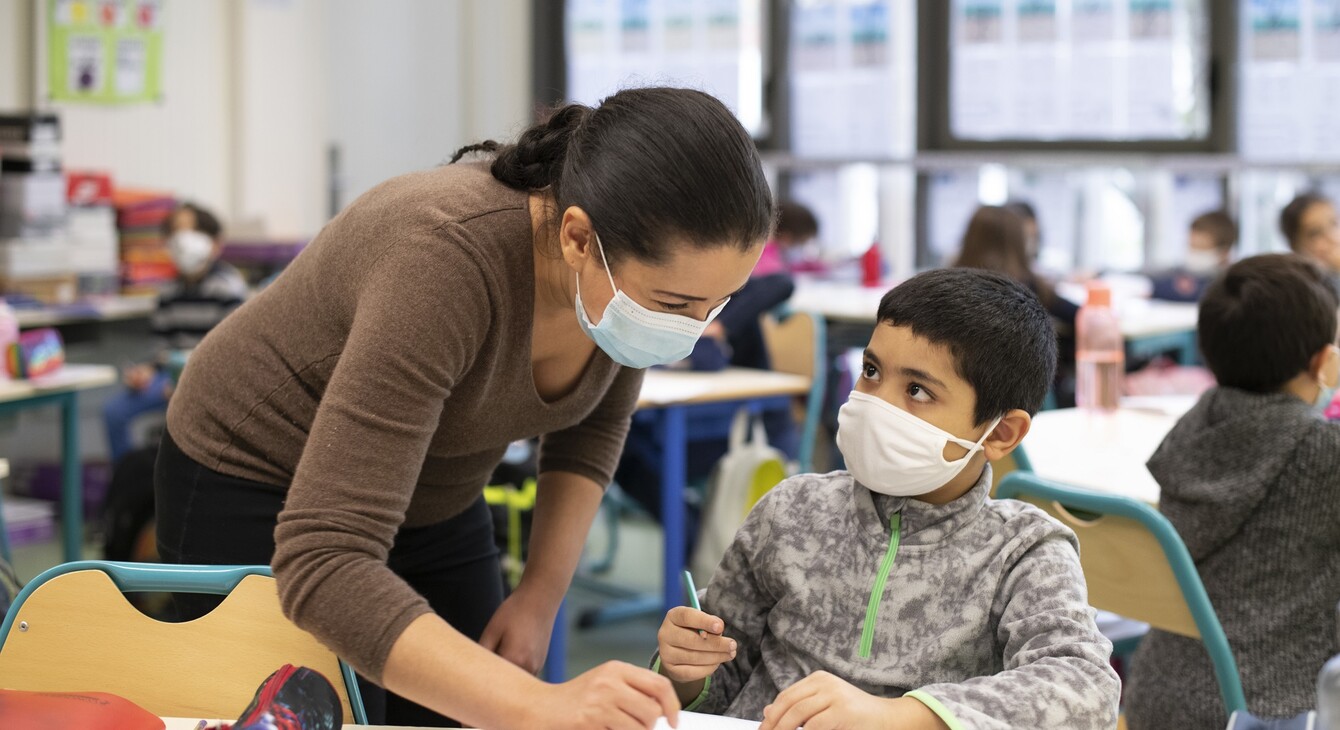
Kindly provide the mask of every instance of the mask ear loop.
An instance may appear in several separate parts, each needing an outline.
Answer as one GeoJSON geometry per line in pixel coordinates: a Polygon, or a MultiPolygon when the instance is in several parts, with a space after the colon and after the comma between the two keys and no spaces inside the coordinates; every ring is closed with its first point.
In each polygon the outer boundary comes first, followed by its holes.
{"type": "Polygon", "coordinates": [[[612,278],[612,274],[598,234],[593,232],[602,260],[609,281],[613,292],[619,293],[619,289],[612,278]]]}

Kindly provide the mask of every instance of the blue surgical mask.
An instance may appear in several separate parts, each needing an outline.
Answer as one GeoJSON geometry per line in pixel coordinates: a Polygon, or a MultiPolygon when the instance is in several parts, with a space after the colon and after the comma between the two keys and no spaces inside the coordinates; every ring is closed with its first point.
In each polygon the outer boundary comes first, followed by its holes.
{"type": "Polygon", "coordinates": [[[1319,393],[1316,400],[1313,404],[1313,409],[1319,413],[1324,413],[1335,397],[1336,389],[1327,386],[1321,382],[1319,393]]]}
{"type": "Polygon", "coordinates": [[[629,297],[615,285],[598,234],[596,240],[614,295],[602,314],[599,324],[592,325],[581,299],[579,274],[577,279],[576,312],[581,328],[610,358],[622,365],[639,369],[675,362],[688,356],[704,330],[723,309],[726,302],[712,310],[706,319],[702,321],[686,316],[648,310],[629,297]]]}

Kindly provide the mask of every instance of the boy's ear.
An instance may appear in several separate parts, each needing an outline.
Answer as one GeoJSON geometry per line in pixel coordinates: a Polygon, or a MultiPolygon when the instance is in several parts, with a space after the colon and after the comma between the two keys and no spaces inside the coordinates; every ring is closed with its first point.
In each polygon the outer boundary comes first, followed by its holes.
{"type": "Polygon", "coordinates": [[[1335,345],[1328,345],[1315,354],[1309,363],[1309,375],[1319,383],[1329,388],[1336,388],[1340,383],[1340,348],[1335,345]]]}
{"type": "Polygon", "coordinates": [[[1015,409],[1006,413],[992,432],[983,443],[983,452],[988,461],[994,462],[1011,453],[1020,443],[1030,430],[1032,418],[1027,412],[1021,409],[1015,409]]]}

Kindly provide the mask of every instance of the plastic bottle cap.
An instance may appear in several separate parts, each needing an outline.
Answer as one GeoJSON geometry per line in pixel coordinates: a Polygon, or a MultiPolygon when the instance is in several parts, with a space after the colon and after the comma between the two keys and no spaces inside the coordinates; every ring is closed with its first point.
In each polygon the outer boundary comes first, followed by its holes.
{"type": "Polygon", "coordinates": [[[1110,287],[1105,284],[1097,282],[1089,282],[1087,289],[1087,306],[1102,307],[1111,307],[1112,293],[1110,287]]]}

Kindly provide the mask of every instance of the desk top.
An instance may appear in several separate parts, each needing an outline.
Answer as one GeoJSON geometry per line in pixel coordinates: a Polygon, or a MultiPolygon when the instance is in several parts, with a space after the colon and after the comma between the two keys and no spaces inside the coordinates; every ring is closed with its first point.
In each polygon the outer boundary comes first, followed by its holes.
{"type": "MultiPolygon", "coordinates": [[[[892,285],[869,288],[855,284],[799,279],[789,304],[794,310],[814,312],[831,321],[874,325],[880,299],[892,285]]],[[[1124,338],[1131,339],[1194,331],[1197,325],[1198,309],[1195,303],[1179,303],[1140,299],[1126,299],[1121,302],[1118,311],[1124,338]]]]}
{"type": "Polygon", "coordinates": [[[1130,399],[1123,401],[1123,408],[1110,413],[1092,412],[1076,409],[1064,409],[1041,412],[1033,420],[1032,428],[1023,442],[1023,447],[1037,474],[1043,478],[1086,489],[1132,497],[1155,505],[1159,500],[1159,486],[1144,465],[1179,418],[1194,402],[1195,398],[1173,397],[1130,399]]]}
{"type": "Polygon", "coordinates": [[[157,305],[157,297],[152,295],[144,296],[113,297],[68,305],[54,306],[37,309],[15,309],[15,315],[21,329],[55,326],[80,322],[96,322],[134,319],[147,317],[153,313],[157,305]]]}
{"type": "MultiPolygon", "coordinates": [[[[689,712],[680,712],[679,730],[747,730],[758,727],[759,723],[736,719],[689,712]]],[[[200,721],[191,719],[165,717],[163,719],[167,730],[197,730],[200,721]]],[[[344,724],[345,730],[428,730],[424,728],[410,728],[406,727],[394,728],[383,726],[359,725],[344,724]]],[[[668,725],[662,717],[657,723],[656,730],[668,730],[668,725]]],[[[209,727],[213,727],[221,721],[209,721],[209,727]]]]}
{"type": "Polygon", "coordinates": [[[680,405],[806,394],[810,388],[810,380],[802,376],[748,368],[728,368],[721,371],[709,372],[673,371],[654,369],[647,370],[637,406],[641,409],[680,405]]]}
{"type": "Polygon", "coordinates": [[[8,380],[0,381],[0,402],[10,402],[41,395],[94,389],[115,384],[118,379],[117,369],[107,365],[84,365],[68,364],[55,374],[34,380],[8,380]]]}

